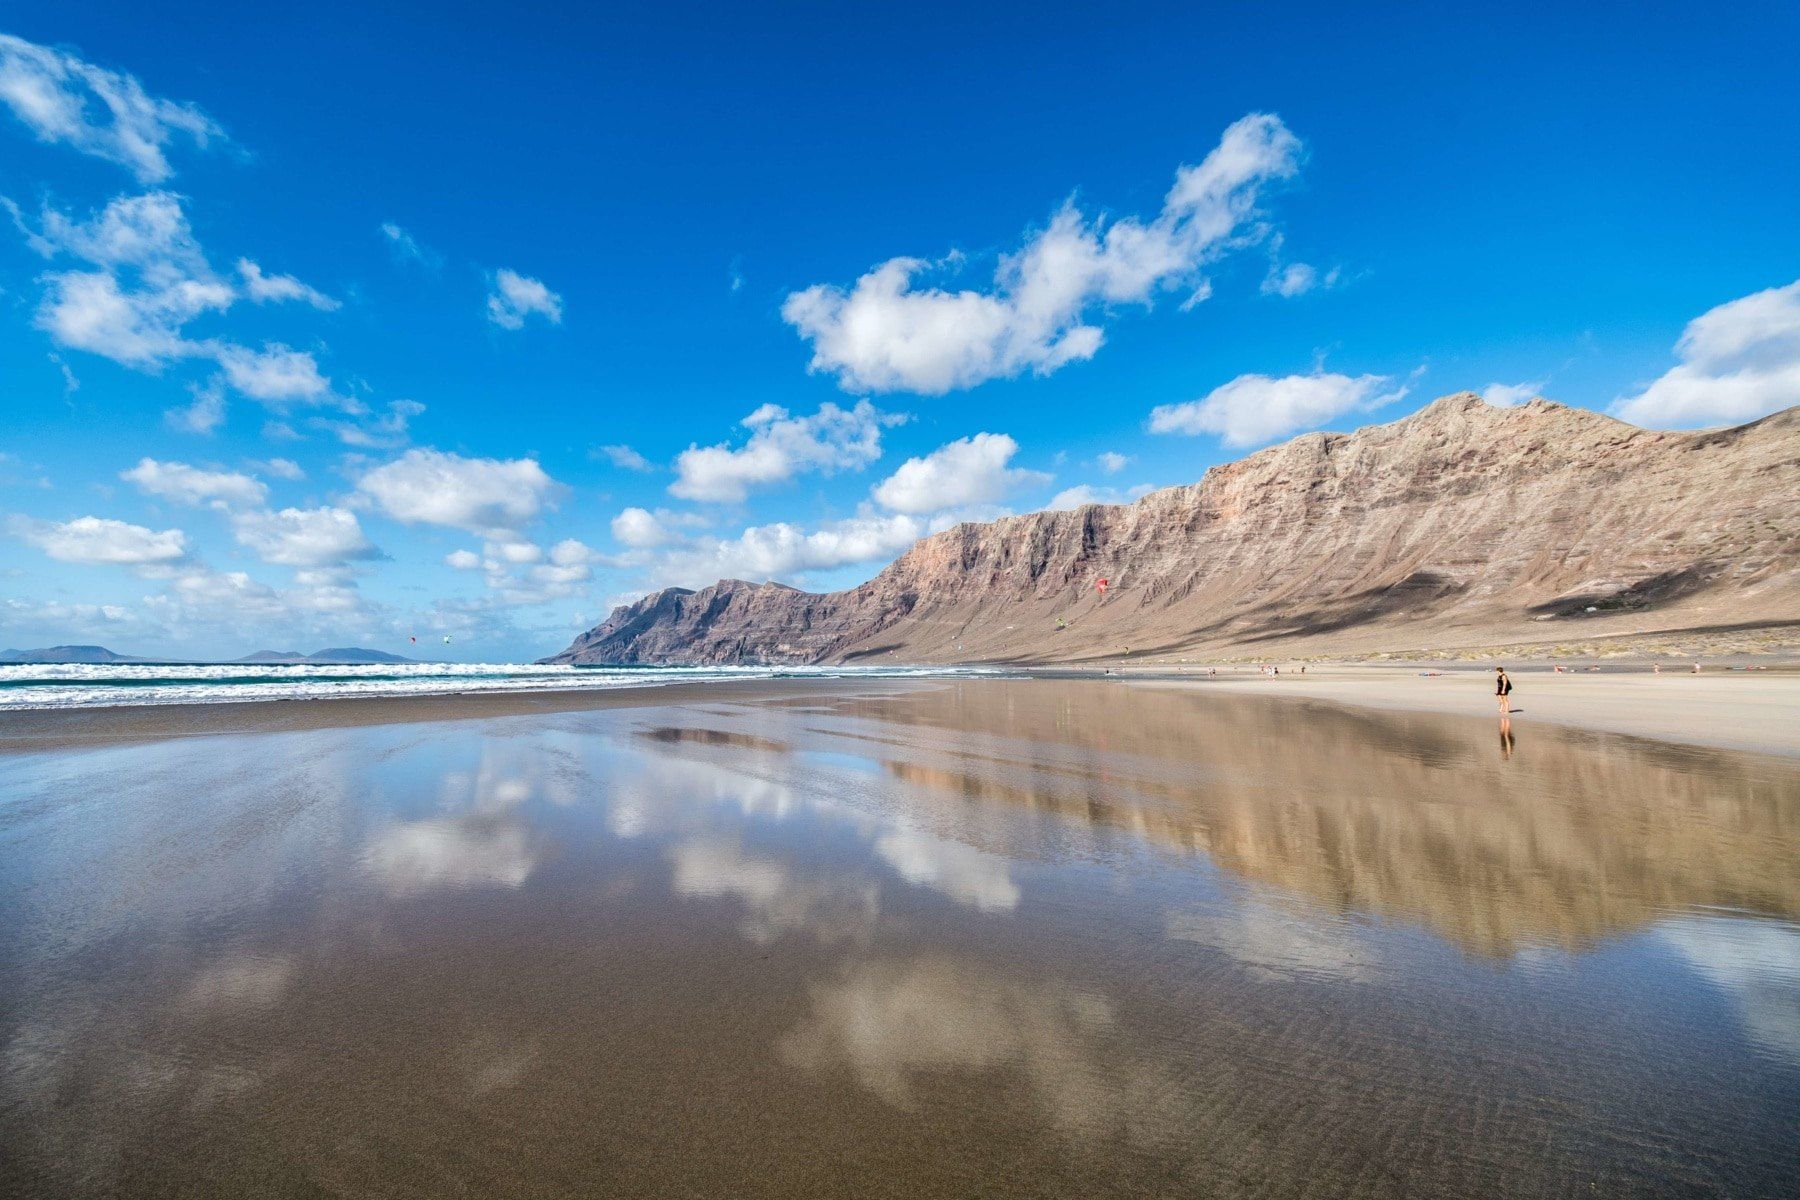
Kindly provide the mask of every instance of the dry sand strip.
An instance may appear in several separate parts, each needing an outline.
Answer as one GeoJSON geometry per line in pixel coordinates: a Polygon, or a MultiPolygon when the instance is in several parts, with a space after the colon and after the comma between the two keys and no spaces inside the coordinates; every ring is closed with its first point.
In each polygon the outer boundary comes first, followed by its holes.
{"type": "MultiPolygon", "coordinates": [[[[1717,671],[1695,675],[1683,672],[1616,674],[1578,672],[1559,675],[1544,669],[1512,670],[1515,730],[1534,722],[1546,722],[1673,742],[1800,757],[1800,675],[1717,671]]],[[[1220,688],[1273,696],[1302,696],[1367,707],[1498,718],[1491,670],[1458,669],[1427,677],[1424,667],[1310,666],[1304,677],[1289,667],[1276,679],[1251,671],[1234,671],[1194,682],[1147,678],[1136,685],[1220,688]]]]}

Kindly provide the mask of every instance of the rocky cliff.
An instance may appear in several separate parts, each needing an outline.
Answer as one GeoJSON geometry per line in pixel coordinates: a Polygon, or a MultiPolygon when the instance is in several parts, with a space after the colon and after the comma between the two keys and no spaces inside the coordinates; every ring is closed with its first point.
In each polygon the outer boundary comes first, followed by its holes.
{"type": "Polygon", "coordinates": [[[1730,430],[1658,433],[1543,400],[1503,410],[1467,393],[1441,399],[1401,420],[1348,434],[1312,433],[1208,471],[1198,484],[1168,488],[1126,505],[1098,505],[962,525],[922,540],[867,584],[827,595],[729,579],[698,591],[667,589],[616,611],[550,661],[575,663],[1080,662],[1142,657],[1365,652],[1557,638],[1578,625],[1581,636],[1800,622],[1800,407],[1730,430]]]}

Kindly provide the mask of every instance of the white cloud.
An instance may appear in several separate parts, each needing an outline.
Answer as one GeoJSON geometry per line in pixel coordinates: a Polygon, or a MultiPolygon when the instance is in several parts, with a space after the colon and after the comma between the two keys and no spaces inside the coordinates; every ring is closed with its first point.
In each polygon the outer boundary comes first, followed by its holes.
{"type": "Polygon", "coordinates": [[[186,217],[181,196],[160,189],[138,195],[120,195],[84,221],[45,205],[40,213],[40,229],[32,230],[14,205],[9,207],[30,248],[47,259],[63,253],[109,270],[129,268],[145,272],[147,283],[164,286],[195,278],[213,279],[211,269],[186,217]]]}
{"type": "Polygon", "coordinates": [[[1259,445],[1299,431],[1311,429],[1349,412],[1370,410],[1401,399],[1409,390],[1403,386],[1388,391],[1391,377],[1370,375],[1355,377],[1317,372],[1277,378],[1254,374],[1242,375],[1219,387],[1200,400],[1160,406],[1152,411],[1148,424],[1149,432],[1165,434],[1218,434],[1228,446],[1259,445]]]}
{"type": "Polygon", "coordinates": [[[380,552],[369,543],[354,513],[344,508],[322,507],[310,509],[287,508],[276,511],[259,511],[237,514],[231,521],[236,540],[256,553],[264,562],[300,567],[324,567],[380,557],[380,552]]]}
{"type": "Polygon", "coordinates": [[[277,457],[269,459],[257,465],[264,472],[277,478],[289,481],[297,481],[305,479],[305,472],[299,465],[291,460],[277,457]]]}
{"type": "Polygon", "coordinates": [[[160,290],[126,292],[108,272],[64,272],[46,276],[46,295],[33,323],[63,346],[96,354],[138,369],[154,369],[171,359],[196,352],[181,336],[181,326],[204,311],[229,307],[230,295],[201,284],[160,290]]]}
{"type": "Polygon", "coordinates": [[[1540,380],[1509,384],[1494,382],[1489,383],[1481,392],[1482,399],[1488,403],[1497,407],[1513,407],[1523,404],[1540,395],[1545,382],[1540,380]]]}
{"type": "Polygon", "coordinates": [[[537,313],[553,324],[560,324],[562,319],[562,297],[537,279],[521,275],[509,269],[501,268],[493,277],[494,289],[487,298],[488,319],[494,324],[509,330],[521,330],[528,316],[537,313]]]}
{"type": "Polygon", "coordinates": [[[612,519],[610,526],[613,537],[623,545],[634,548],[651,548],[662,544],[670,539],[671,534],[654,514],[641,507],[628,507],[612,519]]]}
{"type": "Polygon", "coordinates": [[[32,43],[11,35],[0,35],[0,99],[43,143],[68,145],[79,151],[126,167],[143,183],[159,182],[173,174],[164,151],[173,142],[187,139],[203,149],[212,139],[223,139],[223,131],[197,106],[150,96],[135,77],[97,67],[72,54],[32,43]]]}
{"type": "Polygon", "coordinates": [[[1106,451],[1098,455],[1095,461],[1097,466],[1104,472],[1108,474],[1116,474],[1132,461],[1131,457],[1111,451],[1106,451]]]}
{"type": "Polygon", "coordinates": [[[700,538],[665,553],[649,570],[657,587],[670,585],[703,586],[724,578],[789,581],[806,572],[891,559],[931,530],[926,521],[907,515],[865,515],[825,523],[812,530],[784,522],[749,527],[734,539],[700,538]]]}
{"type": "Polygon", "coordinates": [[[1159,214],[1151,219],[1090,220],[1068,203],[1016,253],[1002,257],[988,291],[914,286],[929,269],[961,263],[958,255],[936,265],[911,256],[889,259],[862,276],[849,290],[818,284],[788,296],[782,316],[813,348],[810,370],[835,374],[845,390],[942,393],[1029,371],[1041,375],[1094,355],[1104,339],[1100,327],[1085,322],[1088,312],[1102,305],[1149,304],[1158,292],[1185,285],[1196,298],[1205,293],[1200,268],[1254,232],[1255,207],[1264,185],[1297,172],[1302,146],[1276,116],[1254,113],[1233,124],[1199,166],[1181,168],[1159,214]]]}
{"type": "Polygon", "coordinates": [[[385,222],[378,229],[390,248],[396,261],[417,263],[434,269],[442,265],[442,259],[440,255],[420,244],[410,232],[392,222],[385,222]]]}
{"type": "MultiPolygon", "coordinates": [[[[190,340],[185,325],[207,312],[225,312],[245,295],[256,301],[299,299],[325,309],[338,303],[290,276],[267,276],[249,259],[238,260],[243,290],[214,273],[192,232],[179,195],[157,191],[137,196],[120,196],[84,221],[46,207],[34,231],[14,206],[9,206],[30,247],[46,257],[72,256],[99,269],[49,272],[34,323],[61,345],[95,353],[138,370],[155,371],[178,359],[209,358],[217,361],[227,382],[242,394],[277,408],[291,403],[330,404],[355,412],[359,405],[335,394],[312,354],[272,342],[257,350],[219,340],[190,340]]],[[[165,414],[171,426],[193,432],[209,433],[223,420],[224,398],[201,392],[192,406],[165,414]]]]}
{"type": "Polygon", "coordinates": [[[1674,350],[1681,362],[1636,396],[1617,400],[1607,411],[1618,418],[1645,426],[1664,428],[1744,423],[1795,404],[1800,398],[1800,280],[1786,286],[1762,291],[1717,306],[1689,322],[1674,350]]]}
{"type": "MultiPolygon", "coordinates": [[[[1263,294],[1290,298],[1305,294],[1319,285],[1321,281],[1316,269],[1305,263],[1292,263],[1278,269],[1273,266],[1259,288],[1263,294]]],[[[1335,281],[1335,272],[1326,277],[1328,281],[1335,281]]]]}
{"type": "Polygon", "coordinates": [[[217,359],[228,383],[241,394],[276,407],[294,403],[317,404],[334,402],[330,380],[321,373],[316,360],[310,352],[295,350],[278,343],[269,343],[260,352],[239,346],[225,345],[218,347],[217,359]]]}
{"type": "Polygon", "coordinates": [[[266,275],[256,263],[246,258],[240,258],[237,263],[238,272],[243,277],[245,294],[256,303],[282,302],[293,300],[302,301],[321,311],[334,311],[341,307],[340,302],[320,292],[290,275],[266,275]]]}
{"type": "Polygon", "coordinates": [[[96,565],[147,566],[173,564],[186,556],[186,537],[180,529],[158,531],[115,520],[86,516],[66,522],[44,522],[15,519],[11,524],[12,532],[59,561],[96,565]]]}
{"type": "Polygon", "coordinates": [[[1288,298],[1298,297],[1316,289],[1328,289],[1336,285],[1340,277],[1340,270],[1334,267],[1322,275],[1314,266],[1301,262],[1282,264],[1281,259],[1284,237],[1278,231],[1269,237],[1268,244],[1270,259],[1268,271],[1260,286],[1261,294],[1288,298]]]}
{"type": "Polygon", "coordinates": [[[642,472],[648,472],[654,470],[653,464],[641,454],[628,445],[606,445],[598,447],[594,453],[607,459],[614,467],[642,472]]]}
{"type": "Polygon", "coordinates": [[[496,603],[512,606],[536,605],[574,595],[592,578],[592,565],[604,560],[601,555],[576,539],[564,539],[546,551],[535,543],[514,536],[504,535],[486,541],[480,554],[466,550],[455,550],[444,558],[446,565],[459,570],[481,570],[496,603]]]}
{"type": "Polygon", "coordinates": [[[1063,511],[1072,510],[1090,504],[1116,505],[1130,503],[1154,490],[1153,485],[1142,484],[1126,489],[1082,484],[1059,491],[1045,507],[1047,511],[1063,511]]]}
{"type": "Polygon", "coordinates": [[[121,479],[134,485],[147,494],[192,506],[209,505],[222,508],[234,506],[256,506],[262,503],[268,493],[265,485],[250,476],[234,472],[206,470],[178,462],[161,462],[145,456],[136,466],[119,474],[121,479]]]}
{"type": "Polygon", "coordinates": [[[695,501],[736,502],[744,500],[751,488],[784,482],[802,472],[815,471],[831,474],[841,470],[862,468],[880,457],[881,429],[906,421],[906,416],[882,412],[863,400],[848,410],[827,402],[811,417],[793,417],[780,406],[763,405],[740,422],[752,432],[746,444],[736,449],[724,444],[707,447],[691,446],[675,459],[676,479],[667,490],[675,496],[695,501]]]}
{"type": "Polygon", "coordinates": [[[169,427],[180,431],[204,435],[212,434],[225,420],[226,402],[222,386],[215,380],[205,385],[192,388],[193,401],[190,405],[164,410],[164,421],[169,427]]]}
{"type": "Polygon", "coordinates": [[[62,345],[95,353],[140,370],[153,370],[176,358],[205,353],[205,347],[186,341],[181,330],[199,314],[228,309],[237,297],[233,288],[213,273],[191,231],[179,196],[162,191],[118,197],[84,221],[45,207],[37,230],[30,229],[15,206],[8,205],[30,248],[47,258],[65,255],[83,260],[100,270],[55,272],[45,276],[46,291],[34,323],[62,345]]]}
{"type": "Polygon", "coordinates": [[[393,449],[402,446],[410,439],[410,420],[425,411],[426,406],[413,400],[398,400],[388,403],[386,415],[359,420],[331,420],[323,418],[314,418],[311,423],[313,427],[334,433],[343,444],[370,449],[393,449]]]}
{"type": "Polygon", "coordinates": [[[984,432],[946,444],[925,456],[908,459],[895,473],[872,489],[873,498],[884,507],[900,513],[923,514],[950,508],[995,503],[1017,488],[1047,483],[1050,475],[1008,465],[1019,446],[1010,436],[984,432]]]}
{"type": "Polygon", "coordinates": [[[563,489],[532,459],[502,460],[466,457],[433,449],[419,448],[361,475],[359,490],[391,517],[409,524],[424,523],[458,528],[484,535],[514,531],[534,519],[563,489]]]}

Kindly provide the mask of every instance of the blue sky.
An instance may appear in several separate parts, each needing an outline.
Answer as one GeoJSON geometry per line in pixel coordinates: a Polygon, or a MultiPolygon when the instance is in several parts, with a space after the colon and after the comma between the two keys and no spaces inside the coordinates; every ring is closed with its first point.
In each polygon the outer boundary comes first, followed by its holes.
{"type": "Polygon", "coordinates": [[[1738,423],[1800,399],[1800,90],[1791,82],[1800,18],[1792,5],[1452,14],[1438,7],[1054,6],[658,6],[655,12],[572,6],[127,5],[0,5],[0,522],[0,645],[96,640],[129,652],[207,656],[350,643],[484,660],[541,656],[644,589],[733,575],[833,588],[868,577],[918,535],[952,522],[1197,480],[1207,467],[1310,428],[1355,428],[1466,388],[1504,404],[1537,393],[1664,428],[1738,423]]]}

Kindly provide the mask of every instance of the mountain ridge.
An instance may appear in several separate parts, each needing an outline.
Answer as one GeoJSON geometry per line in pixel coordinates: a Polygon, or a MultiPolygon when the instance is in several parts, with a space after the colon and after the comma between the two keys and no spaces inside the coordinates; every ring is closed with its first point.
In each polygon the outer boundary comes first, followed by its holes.
{"type": "Polygon", "coordinates": [[[701,589],[667,588],[621,608],[545,662],[793,663],[870,661],[1076,663],[1139,654],[1370,652],[1410,646],[1486,644],[1544,636],[1544,622],[1580,622],[1584,635],[1800,618],[1800,407],[1733,428],[1692,432],[1653,431],[1539,398],[1513,408],[1496,408],[1472,393],[1456,393],[1396,421],[1347,433],[1310,432],[1208,470],[1197,483],[1164,488],[1131,502],[965,523],[923,539],[863,585],[828,594],[727,579],[701,589]]]}

